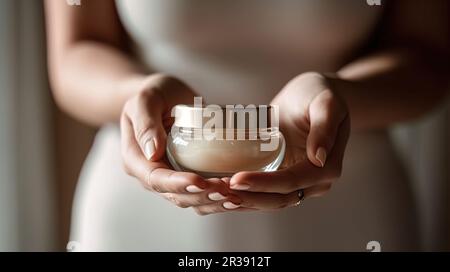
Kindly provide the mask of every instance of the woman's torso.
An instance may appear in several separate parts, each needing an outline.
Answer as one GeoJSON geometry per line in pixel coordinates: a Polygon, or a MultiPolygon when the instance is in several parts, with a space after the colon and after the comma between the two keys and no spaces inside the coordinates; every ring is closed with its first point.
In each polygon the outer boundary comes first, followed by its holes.
{"type": "Polygon", "coordinates": [[[367,5],[366,0],[348,0],[344,1],[326,0],[225,0],[200,1],[192,0],[128,0],[117,1],[119,13],[126,28],[136,42],[146,64],[155,71],[168,73],[183,79],[209,103],[230,104],[267,104],[280,89],[293,77],[305,71],[334,72],[341,66],[344,59],[359,49],[371,34],[383,9],[367,5]]]}

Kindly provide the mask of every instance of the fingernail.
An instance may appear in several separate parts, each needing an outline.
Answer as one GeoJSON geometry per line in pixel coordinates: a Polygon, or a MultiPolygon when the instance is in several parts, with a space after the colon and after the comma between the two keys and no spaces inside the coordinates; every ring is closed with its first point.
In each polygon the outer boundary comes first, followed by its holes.
{"type": "Polygon", "coordinates": [[[202,192],[205,190],[203,189],[202,189],[195,185],[190,185],[186,187],[186,191],[192,193],[197,193],[202,192]]]}
{"type": "Polygon", "coordinates": [[[240,205],[237,205],[231,202],[224,202],[223,205],[224,208],[227,209],[231,210],[236,209],[240,207],[240,205]]]}
{"type": "Polygon", "coordinates": [[[226,196],[222,195],[221,193],[215,192],[213,193],[208,194],[208,198],[213,201],[218,201],[226,199],[226,196]]]}
{"type": "Polygon", "coordinates": [[[155,145],[153,140],[151,138],[149,141],[148,139],[144,145],[144,153],[147,160],[150,160],[153,155],[155,152],[155,145]]]}
{"type": "Polygon", "coordinates": [[[249,189],[250,187],[250,185],[246,184],[234,184],[230,185],[230,188],[234,190],[240,190],[244,191],[249,189]]]}
{"type": "Polygon", "coordinates": [[[323,167],[325,166],[325,164],[327,158],[327,154],[325,148],[321,147],[319,148],[318,149],[316,153],[316,158],[320,163],[322,168],[323,167]]]}

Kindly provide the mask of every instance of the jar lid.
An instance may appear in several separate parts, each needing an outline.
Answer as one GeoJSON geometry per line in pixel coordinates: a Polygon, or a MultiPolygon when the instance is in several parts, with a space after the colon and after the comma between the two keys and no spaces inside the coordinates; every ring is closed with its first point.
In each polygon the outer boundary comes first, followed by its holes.
{"type": "Polygon", "coordinates": [[[206,127],[209,128],[242,129],[254,129],[279,128],[278,107],[262,105],[258,106],[252,105],[242,106],[244,105],[229,105],[225,106],[213,105],[209,105],[205,107],[201,107],[192,105],[176,105],[172,110],[172,115],[175,119],[174,125],[179,127],[190,128],[197,128],[201,129],[206,127]]]}

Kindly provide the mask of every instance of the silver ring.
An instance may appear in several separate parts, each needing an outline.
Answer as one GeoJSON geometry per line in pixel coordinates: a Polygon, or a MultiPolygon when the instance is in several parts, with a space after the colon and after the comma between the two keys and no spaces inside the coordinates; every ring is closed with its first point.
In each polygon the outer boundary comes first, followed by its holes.
{"type": "Polygon", "coordinates": [[[299,199],[295,204],[295,206],[298,206],[304,201],[305,197],[304,191],[305,190],[301,189],[299,190],[298,190],[297,194],[299,199]]]}

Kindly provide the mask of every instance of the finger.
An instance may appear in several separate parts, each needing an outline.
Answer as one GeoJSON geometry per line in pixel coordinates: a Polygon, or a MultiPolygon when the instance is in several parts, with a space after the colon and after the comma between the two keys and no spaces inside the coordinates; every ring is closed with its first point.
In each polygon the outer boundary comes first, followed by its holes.
{"type": "Polygon", "coordinates": [[[157,168],[152,171],[147,171],[146,187],[153,191],[161,193],[197,193],[205,191],[208,187],[207,182],[200,176],[196,174],[188,172],[178,172],[171,169],[163,168],[157,168]]]}
{"type": "Polygon", "coordinates": [[[273,172],[241,172],[234,175],[230,181],[230,188],[234,190],[254,192],[279,193],[286,194],[299,190],[331,182],[339,178],[342,171],[342,163],[346,145],[350,131],[350,121],[348,116],[342,124],[337,135],[335,145],[327,164],[322,168],[315,167],[311,162],[305,161],[285,169],[273,172]]]}
{"type": "Polygon", "coordinates": [[[293,206],[297,204],[299,200],[298,191],[288,194],[264,193],[247,192],[237,191],[233,191],[233,194],[237,196],[242,201],[240,205],[241,207],[262,210],[276,210],[284,208],[293,206]]]}
{"type": "Polygon", "coordinates": [[[230,188],[234,190],[254,192],[275,193],[287,194],[297,190],[302,189],[316,185],[321,182],[322,174],[325,170],[316,167],[308,161],[306,161],[288,168],[273,172],[241,172],[234,175],[230,181],[230,188]]]}
{"type": "Polygon", "coordinates": [[[230,201],[223,201],[215,203],[212,204],[195,207],[194,210],[198,215],[203,215],[201,216],[212,214],[228,212],[233,211],[241,212],[246,211],[256,211],[255,209],[240,207],[240,205],[236,203],[234,203],[230,201]]]}
{"type": "Polygon", "coordinates": [[[309,160],[315,165],[319,167],[324,167],[327,159],[327,155],[330,154],[334,144],[339,127],[347,115],[347,109],[341,100],[334,94],[330,90],[326,90],[317,95],[310,104],[309,111],[310,130],[307,139],[307,155],[309,160]]]}
{"type": "Polygon", "coordinates": [[[192,207],[196,207],[211,204],[218,203],[216,202],[230,201],[234,203],[238,203],[241,201],[238,197],[231,195],[225,195],[221,193],[214,191],[206,192],[192,194],[184,194],[166,193],[162,194],[163,197],[172,202],[179,207],[183,208],[192,207]]]}
{"type": "Polygon", "coordinates": [[[121,127],[122,155],[125,169],[127,173],[139,179],[146,188],[152,191],[164,193],[166,192],[181,193],[196,193],[204,191],[208,186],[207,182],[201,177],[193,173],[181,172],[176,172],[168,168],[168,166],[161,162],[151,162],[146,160],[136,142],[131,124],[127,117],[124,114],[121,119],[121,127]]]}
{"type": "Polygon", "coordinates": [[[238,197],[242,200],[240,206],[242,207],[255,209],[260,210],[277,210],[285,208],[290,207],[296,206],[300,200],[313,197],[317,197],[322,196],[329,192],[332,186],[331,182],[322,185],[314,186],[310,187],[303,190],[304,197],[300,199],[298,190],[288,194],[278,194],[264,193],[242,192],[232,192],[238,197]]]}
{"type": "Polygon", "coordinates": [[[202,193],[192,194],[179,194],[169,193],[165,193],[161,195],[166,199],[173,203],[177,206],[181,208],[185,208],[198,206],[210,204],[216,202],[209,199],[206,194],[202,193]]]}
{"type": "Polygon", "coordinates": [[[225,184],[226,184],[227,187],[229,187],[231,178],[229,177],[224,177],[220,179],[222,180],[221,181],[225,184]]]}
{"type": "Polygon", "coordinates": [[[166,199],[172,202],[176,205],[183,208],[199,206],[209,204],[228,199],[229,200],[233,200],[236,202],[240,201],[237,197],[233,196],[229,196],[229,191],[226,184],[221,180],[217,178],[212,178],[207,180],[208,186],[206,191],[197,193],[184,194],[166,193],[162,194],[166,199]]]}
{"type": "Polygon", "coordinates": [[[221,195],[226,195],[230,193],[229,186],[229,184],[225,182],[226,181],[222,178],[223,179],[215,178],[208,178],[207,181],[209,185],[208,191],[211,192],[217,192],[223,194],[221,195]]]}
{"type": "Polygon", "coordinates": [[[164,110],[162,97],[156,92],[143,92],[138,95],[129,101],[125,107],[125,112],[131,122],[136,140],[147,160],[158,161],[164,154],[167,136],[163,122],[163,116],[164,110]]]}

